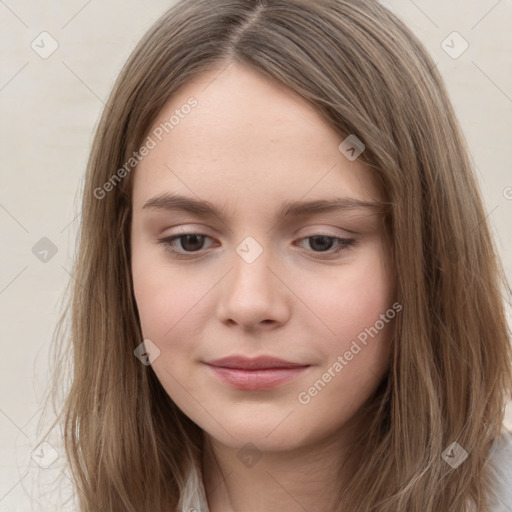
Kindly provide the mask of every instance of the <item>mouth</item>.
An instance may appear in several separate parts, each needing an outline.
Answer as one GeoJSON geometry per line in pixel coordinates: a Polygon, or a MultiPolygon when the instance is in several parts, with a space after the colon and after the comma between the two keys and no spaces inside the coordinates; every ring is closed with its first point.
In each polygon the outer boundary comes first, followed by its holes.
{"type": "Polygon", "coordinates": [[[263,356],[256,358],[248,358],[241,356],[233,356],[208,362],[206,364],[213,375],[224,383],[241,390],[269,390],[291,381],[306,370],[311,365],[301,363],[293,362],[269,356],[263,356]]]}

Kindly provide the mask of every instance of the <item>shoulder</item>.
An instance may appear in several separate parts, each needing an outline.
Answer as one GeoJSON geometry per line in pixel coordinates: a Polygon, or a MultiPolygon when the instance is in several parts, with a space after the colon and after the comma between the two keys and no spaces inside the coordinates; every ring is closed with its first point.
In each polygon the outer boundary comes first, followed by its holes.
{"type": "Polygon", "coordinates": [[[508,512],[512,511],[512,432],[507,430],[503,430],[501,435],[495,439],[489,454],[490,471],[495,484],[494,491],[494,496],[492,496],[493,504],[492,512],[508,512]]]}

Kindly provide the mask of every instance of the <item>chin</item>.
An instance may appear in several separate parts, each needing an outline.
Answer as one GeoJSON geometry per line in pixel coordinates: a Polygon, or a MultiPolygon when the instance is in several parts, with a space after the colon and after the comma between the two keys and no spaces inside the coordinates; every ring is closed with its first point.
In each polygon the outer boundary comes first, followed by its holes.
{"type": "Polygon", "coordinates": [[[278,418],[269,418],[265,421],[258,422],[256,419],[250,423],[237,421],[230,422],[227,418],[223,423],[223,428],[216,424],[213,428],[210,422],[208,425],[199,425],[206,434],[216,442],[234,449],[242,449],[249,443],[253,444],[258,450],[265,451],[283,451],[292,450],[299,447],[308,442],[308,438],[313,438],[314,435],[309,436],[303,426],[291,424],[284,426],[283,415],[278,418]]]}

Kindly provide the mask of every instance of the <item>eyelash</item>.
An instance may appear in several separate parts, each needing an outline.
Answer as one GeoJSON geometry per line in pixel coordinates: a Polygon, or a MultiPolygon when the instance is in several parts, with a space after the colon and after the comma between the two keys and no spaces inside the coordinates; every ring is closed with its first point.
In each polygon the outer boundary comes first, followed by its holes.
{"type": "MultiPolygon", "coordinates": [[[[210,238],[209,236],[200,233],[188,232],[183,232],[181,234],[163,238],[158,240],[158,242],[165,247],[163,248],[174,256],[178,258],[190,259],[198,257],[197,254],[200,254],[201,250],[185,253],[180,252],[173,248],[172,244],[176,240],[181,239],[187,236],[196,236],[210,238]]],[[[338,237],[326,234],[319,233],[311,236],[305,237],[299,240],[305,240],[313,238],[323,237],[337,241],[341,244],[339,246],[336,250],[330,249],[323,251],[312,251],[313,253],[321,255],[322,254],[327,254],[331,257],[336,255],[353,247],[356,243],[356,239],[350,239],[338,237]]],[[[322,259],[328,259],[321,256],[319,257],[322,259]]]]}

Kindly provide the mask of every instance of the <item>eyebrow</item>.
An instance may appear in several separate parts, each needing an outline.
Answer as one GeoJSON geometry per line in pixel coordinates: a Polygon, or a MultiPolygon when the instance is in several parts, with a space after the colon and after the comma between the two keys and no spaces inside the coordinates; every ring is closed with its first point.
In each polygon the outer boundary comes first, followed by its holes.
{"type": "MultiPolygon", "coordinates": [[[[296,216],[340,211],[361,210],[376,214],[385,212],[386,203],[364,201],[359,199],[347,197],[342,197],[338,198],[326,199],[307,201],[285,201],[282,205],[277,213],[277,219],[280,220],[287,216],[296,216]]],[[[226,221],[227,206],[218,207],[208,201],[196,199],[178,194],[170,194],[166,193],[151,198],[145,202],[142,209],[152,209],[170,211],[182,211],[203,216],[216,216],[222,220],[226,221]]]]}

